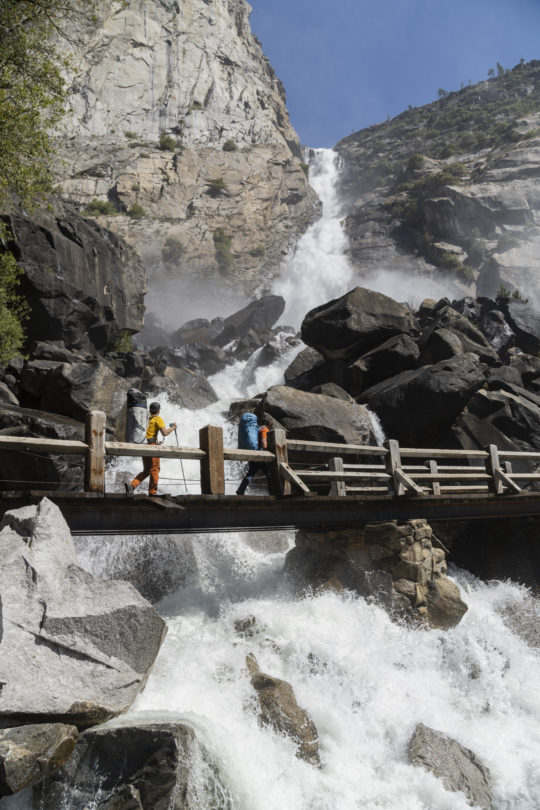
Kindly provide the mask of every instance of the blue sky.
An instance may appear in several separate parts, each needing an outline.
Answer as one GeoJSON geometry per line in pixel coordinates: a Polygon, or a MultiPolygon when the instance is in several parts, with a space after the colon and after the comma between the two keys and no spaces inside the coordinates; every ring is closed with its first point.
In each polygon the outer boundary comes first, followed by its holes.
{"type": "Polygon", "coordinates": [[[437,99],[437,89],[454,90],[470,80],[474,83],[487,78],[487,71],[499,62],[507,69],[521,60],[540,59],[540,0],[249,0],[252,7],[251,26],[286,89],[288,106],[292,122],[304,145],[328,148],[352,132],[398,114],[410,105],[419,106],[437,99]]]}

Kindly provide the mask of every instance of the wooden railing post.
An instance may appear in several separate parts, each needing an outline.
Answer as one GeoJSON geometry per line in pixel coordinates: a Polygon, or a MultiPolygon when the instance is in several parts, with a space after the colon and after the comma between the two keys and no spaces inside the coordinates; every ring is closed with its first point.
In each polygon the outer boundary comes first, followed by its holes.
{"type": "Polygon", "coordinates": [[[492,477],[492,487],[495,494],[499,495],[504,493],[503,483],[499,474],[500,472],[500,460],[497,446],[491,443],[486,450],[490,454],[486,460],[486,470],[492,477]]]}
{"type": "Polygon", "coordinates": [[[401,469],[401,458],[399,444],[400,443],[396,440],[389,439],[383,445],[388,449],[388,453],[385,458],[386,471],[391,477],[392,486],[395,495],[400,496],[405,494],[406,489],[396,472],[401,469]]]}
{"type": "Polygon", "coordinates": [[[199,437],[200,449],[206,452],[206,456],[200,460],[201,482],[201,494],[207,494],[218,495],[225,494],[224,444],[223,441],[223,429],[217,426],[209,425],[199,430],[199,437]]]}
{"type": "MultiPolygon", "coordinates": [[[[331,483],[329,495],[335,497],[339,497],[346,496],[347,494],[346,482],[342,480],[335,480],[331,483]]],[[[329,471],[344,472],[344,467],[343,458],[337,457],[329,459],[328,465],[329,471]]]]}
{"type": "Polygon", "coordinates": [[[268,437],[268,450],[274,454],[274,459],[271,465],[271,477],[273,494],[284,495],[289,495],[291,492],[291,485],[282,475],[280,467],[282,463],[288,466],[288,455],[285,430],[279,429],[274,429],[269,432],[268,437]]]}
{"type": "MultiPolygon", "coordinates": [[[[437,461],[431,460],[425,463],[429,467],[430,474],[435,475],[438,473],[438,466],[437,461]]],[[[440,481],[432,480],[432,490],[434,496],[440,497],[441,493],[440,481]]]]}
{"type": "Polygon", "coordinates": [[[94,492],[105,493],[105,449],[106,427],[106,414],[101,411],[91,411],[86,415],[85,424],[85,441],[88,446],[85,463],[84,488],[86,492],[94,492]]]}

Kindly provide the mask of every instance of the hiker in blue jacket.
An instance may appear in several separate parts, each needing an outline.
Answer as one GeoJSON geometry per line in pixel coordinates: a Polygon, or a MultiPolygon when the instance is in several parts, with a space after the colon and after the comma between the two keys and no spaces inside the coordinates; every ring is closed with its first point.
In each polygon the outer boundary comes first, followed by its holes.
{"type": "MultiPolygon", "coordinates": [[[[239,448],[253,450],[262,449],[267,450],[267,438],[269,430],[267,421],[263,419],[260,426],[254,413],[244,413],[241,418],[239,426],[238,439],[239,448]]],[[[267,479],[269,490],[270,488],[270,469],[268,463],[254,461],[249,463],[247,471],[235,494],[243,496],[247,488],[258,471],[263,472],[267,479]]]]}

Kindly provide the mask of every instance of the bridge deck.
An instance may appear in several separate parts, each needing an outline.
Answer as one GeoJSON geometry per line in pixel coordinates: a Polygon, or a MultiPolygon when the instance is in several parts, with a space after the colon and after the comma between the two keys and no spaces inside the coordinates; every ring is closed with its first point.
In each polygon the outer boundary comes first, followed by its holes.
{"type": "Polygon", "coordinates": [[[271,497],[214,495],[186,495],[175,497],[150,497],[143,495],[132,497],[117,494],[69,493],[34,491],[16,492],[0,493],[0,517],[8,510],[35,503],[45,496],[59,506],[72,532],[78,534],[113,534],[174,533],[273,529],[284,528],[338,528],[364,525],[369,522],[423,518],[430,521],[465,520],[528,517],[540,517],[540,491],[499,497],[478,495],[451,495],[444,497],[396,497],[382,496],[369,498],[353,496],[341,497],[317,496],[271,497]]]}

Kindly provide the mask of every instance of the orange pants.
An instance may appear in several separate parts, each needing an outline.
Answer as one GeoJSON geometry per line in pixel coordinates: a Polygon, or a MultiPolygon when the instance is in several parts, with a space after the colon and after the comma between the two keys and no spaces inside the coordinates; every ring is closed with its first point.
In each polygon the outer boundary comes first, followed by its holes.
{"type": "Polygon", "coordinates": [[[149,495],[153,495],[157,494],[158,481],[160,470],[160,457],[143,457],[143,471],[138,474],[132,481],[131,483],[134,488],[138,487],[141,482],[150,476],[149,489],[149,495]]]}

